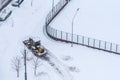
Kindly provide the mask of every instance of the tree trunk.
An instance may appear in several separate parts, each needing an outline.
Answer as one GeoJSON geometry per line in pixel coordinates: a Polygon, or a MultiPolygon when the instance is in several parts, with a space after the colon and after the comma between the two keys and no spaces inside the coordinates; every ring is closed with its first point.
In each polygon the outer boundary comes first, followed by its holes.
{"type": "Polygon", "coordinates": [[[34,70],[34,74],[36,77],[36,67],[34,70]]]}
{"type": "Polygon", "coordinates": [[[19,69],[17,72],[17,76],[19,79],[19,69]]]}

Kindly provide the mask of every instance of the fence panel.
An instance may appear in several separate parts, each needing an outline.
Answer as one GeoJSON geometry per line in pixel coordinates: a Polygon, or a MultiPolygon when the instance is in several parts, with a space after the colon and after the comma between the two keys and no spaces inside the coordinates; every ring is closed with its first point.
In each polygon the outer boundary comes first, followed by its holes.
{"type": "Polygon", "coordinates": [[[111,51],[110,50],[111,43],[107,42],[106,43],[106,50],[107,50],[111,51]]]}
{"type": "Polygon", "coordinates": [[[116,44],[112,43],[112,47],[111,51],[116,52],[116,44]]]}
{"type": "Polygon", "coordinates": [[[93,43],[94,45],[94,39],[90,38],[89,39],[89,46],[94,47],[93,43]]]}
{"type": "Polygon", "coordinates": [[[83,44],[88,46],[88,37],[84,37],[84,40],[83,44]]]}
{"type": "Polygon", "coordinates": [[[78,36],[78,44],[82,44],[82,36],[78,36]]]}
{"type": "Polygon", "coordinates": [[[53,9],[54,11],[54,16],[56,14],[57,8],[55,5],[53,9]]]}
{"type": "Polygon", "coordinates": [[[120,53],[120,45],[117,45],[117,52],[120,53]]]}
{"type": "Polygon", "coordinates": [[[61,31],[57,30],[57,38],[60,39],[61,39],[61,31]]]}
{"type": "Polygon", "coordinates": [[[49,22],[50,21],[52,17],[52,12],[50,10],[48,17],[49,22]]]}
{"type": "Polygon", "coordinates": [[[60,11],[59,10],[59,2],[56,6],[57,9],[56,12],[60,11]]]}
{"type": "Polygon", "coordinates": [[[100,44],[100,49],[105,49],[105,43],[106,45],[105,41],[101,41],[100,44]]]}
{"type": "Polygon", "coordinates": [[[54,30],[51,26],[51,35],[54,36],[54,30]]]}
{"type": "MultiPolygon", "coordinates": [[[[71,33],[67,33],[62,31],[57,30],[49,26],[47,28],[47,32],[50,33],[48,34],[59,39],[65,40],[77,43],[79,44],[83,44],[84,45],[93,47],[105,50],[109,50],[108,51],[120,53],[120,45],[119,45],[112,43],[107,42],[95,39],[89,38],[84,36],[74,35],[76,34],[72,35],[71,33]]],[[[53,7],[53,8],[48,14],[46,18],[46,24],[48,24],[52,19],[65,4],[66,4],[67,0],[60,0],[60,2],[56,3],[58,4],[53,7]]]]}
{"type": "Polygon", "coordinates": [[[67,2],[65,0],[61,0],[61,4],[63,5],[67,2]]]}
{"type": "Polygon", "coordinates": [[[68,35],[67,41],[68,39],[68,41],[72,41],[72,36],[69,32],[68,35]]]}
{"type": "Polygon", "coordinates": [[[62,32],[62,39],[65,40],[66,40],[66,32],[62,32]]]}
{"type": "Polygon", "coordinates": [[[56,37],[56,31],[53,27],[52,29],[53,35],[52,33],[53,37],[56,37]]]}
{"type": "Polygon", "coordinates": [[[73,37],[73,42],[77,43],[77,35],[74,34],[73,37]]]}
{"type": "Polygon", "coordinates": [[[94,47],[99,48],[99,40],[95,39],[94,43],[94,47]]]}
{"type": "Polygon", "coordinates": [[[47,32],[50,33],[50,27],[47,27],[47,32]]]}
{"type": "Polygon", "coordinates": [[[52,35],[52,31],[51,27],[47,28],[49,29],[49,34],[52,35]]]}
{"type": "Polygon", "coordinates": [[[52,10],[52,17],[54,13],[55,15],[55,9],[56,11],[55,7],[55,5],[52,10]]]}
{"type": "Polygon", "coordinates": [[[58,4],[58,9],[60,10],[63,4],[61,4],[61,0],[58,4]]]}

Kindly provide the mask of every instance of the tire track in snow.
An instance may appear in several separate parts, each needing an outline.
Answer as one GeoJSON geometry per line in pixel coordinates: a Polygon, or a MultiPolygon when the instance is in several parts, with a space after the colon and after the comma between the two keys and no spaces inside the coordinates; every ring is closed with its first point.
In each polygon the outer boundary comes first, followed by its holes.
{"type": "Polygon", "coordinates": [[[71,74],[69,72],[65,66],[65,65],[62,64],[51,52],[46,49],[48,53],[47,54],[47,55],[41,58],[43,60],[47,62],[57,73],[63,80],[73,80],[73,78],[71,74]]]}

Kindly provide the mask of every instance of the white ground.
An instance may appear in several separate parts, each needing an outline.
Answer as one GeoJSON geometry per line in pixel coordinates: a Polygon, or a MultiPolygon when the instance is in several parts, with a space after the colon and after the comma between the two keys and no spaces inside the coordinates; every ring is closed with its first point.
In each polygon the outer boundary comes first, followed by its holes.
{"type": "Polygon", "coordinates": [[[120,5],[120,1],[118,0],[71,0],[70,4],[65,8],[53,23],[52,22],[54,28],[61,30],[66,31],[71,33],[71,21],[75,12],[78,7],[79,9],[79,11],[74,21],[74,34],[77,34],[86,36],[98,39],[120,44],[120,39],[118,35],[120,34],[119,28],[120,24],[120,8],[119,10],[120,5]],[[64,22],[63,20],[64,18],[64,22]],[[59,27],[56,27],[57,26],[59,27]]]}
{"type": "MultiPolygon", "coordinates": [[[[52,53],[51,60],[55,65],[64,75],[65,76],[60,75],[57,70],[49,64],[49,62],[42,59],[40,59],[40,62],[41,66],[40,66],[38,71],[39,75],[38,77],[34,77],[33,72],[32,63],[33,62],[29,61],[27,66],[28,72],[28,80],[120,80],[119,74],[120,72],[120,56],[118,55],[112,54],[105,52],[81,46],[75,45],[73,46],[75,47],[70,47],[70,44],[60,43],[62,42],[57,42],[51,39],[44,35],[43,30],[44,21],[47,14],[51,8],[51,4],[52,0],[33,0],[33,3],[32,8],[31,6],[31,2],[32,0],[25,0],[21,6],[20,8],[15,8],[13,9],[13,13],[8,20],[3,23],[0,23],[0,45],[1,43],[0,50],[0,80],[19,80],[24,79],[24,65],[22,68],[20,74],[20,78],[16,78],[16,74],[12,68],[11,67],[11,60],[14,56],[18,55],[21,56],[21,52],[23,51],[24,47],[22,43],[22,41],[29,37],[38,38],[40,38],[43,45],[52,53]],[[71,67],[75,67],[75,70],[70,70],[69,68],[71,67]]],[[[60,20],[60,17],[67,15],[69,20],[71,19],[67,13],[66,13],[69,9],[68,13],[72,13],[74,11],[69,11],[71,10],[75,10],[80,4],[89,8],[90,7],[86,5],[91,3],[89,3],[82,1],[77,2],[72,0],[69,5],[65,8],[61,14],[56,17],[52,24],[53,25],[58,24],[59,26],[63,21],[63,19],[60,20]],[[76,5],[73,6],[73,4],[78,4],[78,6],[76,5]],[[60,23],[56,22],[58,21],[62,22],[60,23]],[[69,8],[72,7],[71,9],[69,8]]],[[[64,26],[67,25],[68,24],[64,24],[57,29],[61,29],[66,28],[69,30],[71,29],[64,26]]],[[[86,29],[82,27],[83,31],[87,37],[91,35],[86,35],[90,32],[85,31],[86,29]]],[[[93,11],[87,11],[90,9],[86,9],[88,17],[91,17],[88,13],[93,11]]],[[[80,21],[85,21],[84,16],[80,16],[83,17],[80,21]]],[[[81,26],[81,23],[76,23],[75,25],[81,26]]],[[[97,38],[98,34],[91,36],[97,38]]],[[[93,0],[91,1],[87,1],[89,2],[94,3],[94,1],[93,0]]],[[[30,51],[28,54],[33,56],[30,51]]],[[[101,31],[105,33],[110,31],[101,31]]],[[[86,21],[87,24],[89,24],[89,21],[86,21]]],[[[76,31],[75,30],[76,34],[78,33],[77,29],[76,31]]],[[[83,9],[84,12],[84,8],[79,8],[81,9],[79,10],[83,9]]],[[[100,37],[97,39],[101,39],[101,35],[100,37]]],[[[56,4],[58,2],[55,0],[56,4]]],[[[96,21],[94,25],[97,24],[96,21]]],[[[117,41],[119,39],[116,39],[116,43],[117,41]]],[[[83,12],[82,14],[85,16],[83,12]]],[[[70,23],[68,25],[71,23],[67,22],[65,23],[70,23]]],[[[80,28],[80,32],[82,31],[80,28]]],[[[95,15],[98,17],[100,16],[95,15]]],[[[112,37],[114,37],[113,34],[112,37]]],[[[115,20],[118,21],[120,20],[115,20]]],[[[89,30],[91,29],[90,27],[89,30]]]]}

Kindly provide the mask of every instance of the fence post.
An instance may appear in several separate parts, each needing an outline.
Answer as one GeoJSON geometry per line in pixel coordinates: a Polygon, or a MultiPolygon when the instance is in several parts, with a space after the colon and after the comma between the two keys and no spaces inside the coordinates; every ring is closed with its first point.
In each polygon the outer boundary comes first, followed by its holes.
{"type": "Polygon", "coordinates": [[[95,38],[93,42],[93,47],[95,47],[95,38]]]}
{"type": "Polygon", "coordinates": [[[62,30],[61,32],[61,40],[62,38],[62,30]]]}
{"type": "Polygon", "coordinates": [[[112,42],[110,45],[110,51],[112,51],[112,42]]]}
{"type": "Polygon", "coordinates": [[[88,45],[89,47],[89,42],[90,38],[88,38],[88,45]]]}
{"type": "Polygon", "coordinates": [[[56,31],[56,39],[57,37],[57,29],[56,31]]]}
{"type": "Polygon", "coordinates": [[[49,27],[50,32],[50,36],[52,34],[51,27],[49,27]]]}
{"type": "Polygon", "coordinates": [[[51,26],[52,33],[52,37],[54,33],[53,32],[53,28],[51,26]]]}
{"type": "Polygon", "coordinates": [[[49,27],[50,35],[52,34],[51,27],[49,27]]]}
{"type": "Polygon", "coordinates": [[[55,34],[54,30],[55,31],[53,28],[53,38],[55,34]]]}
{"type": "Polygon", "coordinates": [[[50,33],[50,31],[49,27],[46,27],[48,33],[50,33]]]}
{"type": "Polygon", "coordinates": [[[68,33],[66,31],[66,40],[68,40],[68,33]]]}
{"type": "Polygon", "coordinates": [[[106,40],[105,42],[105,51],[106,49],[106,40]]]}
{"type": "Polygon", "coordinates": [[[52,34],[53,32],[52,36],[54,37],[54,29],[52,27],[52,34]]]}
{"type": "Polygon", "coordinates": [[[60,1],[59,6],[60,4],[60,9],[62,6],[62,1],[60,1]]]}
{"type": "Polygon", "coordinates": [[[101,40],[99,40],[99,50],[101,45],[101,40]]]}
{"type": "Polygon", "coordinates": [[[118,51],[118,45],[116,43],[116,54],[118,51]]]}
{"type": "Polygon", "coordinates": [[[47,25],[47,18],[46,16],[45,25],[46,27],[47,25]]]}
{"type": "Polygon", "coordinates": [[[84,35],[82,38],[82,43],[84,46],[84,35]]]}
{"type": "Polygon", "coordinates": [[[77,37],[77,43],[78,45],[79,38],[78,34],[77,37]]]}

